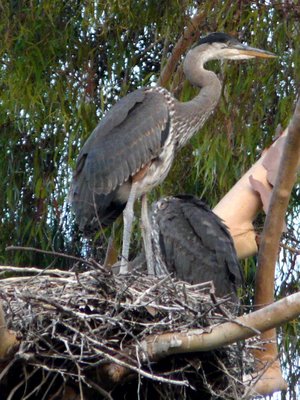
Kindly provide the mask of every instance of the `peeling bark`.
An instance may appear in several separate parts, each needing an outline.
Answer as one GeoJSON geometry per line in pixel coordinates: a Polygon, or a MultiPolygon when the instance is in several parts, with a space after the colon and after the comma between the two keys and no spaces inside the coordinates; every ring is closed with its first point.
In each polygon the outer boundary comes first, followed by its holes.
{"type": "Polygon", "coordinates": [[[258,250],[256,234],[253,223],[258,213],[263,209],[268,210],[273,188],[274,176],[278,172],[280,165],[280,159],[287,137],[288,129],[286,129],[278,139],[273,143],[271,147],[264,152],[261,157],[218,203],[213,210],[218,216],[224,220],[231,233],[239,259],[243,259],[251,256],[257,254],[258,250]]]}
{"type": "MultiPolygon", "coordinates": [[[[274,291],[275,269],[282,230],[284,225],[285,216],[292,189],[296,180],[296,175],[300,157],[300,99],[296,106],[292,120],[288,128],[288,132],[280,161],[280,165],[275,182],[270,204],[261,239],[260,248],[258,256],[258,268],[256,276],[255,289],[255,307],[258,309],[274,301],[274,291]]],[[[286,389],[287,385],[281,374],[278,359],[278,353],[276,339],[276,331],[273,329],[263,333],[260,338],[271,342],[265,344],[262,350],[256,350],[253,352],[257,359],[257,370],[264,368],[270,363],[264,374],[258,382],[254,389],[259,393],[263,395],[272,393],[276,390],[281,390],[286,389]],[[274,387],[272,387],[272,382],[274,382],[274,387]]]]}

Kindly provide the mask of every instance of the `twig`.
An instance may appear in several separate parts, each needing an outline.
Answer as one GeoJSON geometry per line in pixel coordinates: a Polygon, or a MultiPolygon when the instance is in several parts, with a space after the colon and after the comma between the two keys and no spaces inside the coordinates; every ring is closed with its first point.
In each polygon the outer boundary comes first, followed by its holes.
{"type": "Polygon", "coordinates": [[[289,251],[297,255],[300,255],[300,249],[298,249],[294,247],[289,246],[281,242],[280,243],[280,247],[289,251]]]}
{"type": "Polygon", "coordinates": [[[160,280],[152,286],[147,289],[142,295],[137,298],[133,304],[135,306],[141,303],[142,300],[150,293],[157,289],[157,287],[162,286],[164,282],[170,279],[170,276],[168,275],[161,280],[160,280]]]}
{"type": "Polygon", "coordinates": [[[88,384],[86,385],[90,386],[98,392],[104,398],[108,400],[113,400],[113,397],[105,390],[93,381],[89,379],[85,378],[84,377],[84,381],[88,384]]]}
{"type": "Polygon", "coordinates": [[[61,257],[65,258],[79,262],[89,265],[91,265],[91,262],[87,260],[74,256],[63,253],[53,251],[49,251],[31,247],[17,246],[9,246],[4,250],[9,251],[13,251],[17,250],[18,251],[29,251],[50,255],[56,257],[61,257]]]}
{"type": "Polygon", "coordinates": [[[31,267],[25,267],[5,266],[0,266],[0,276],[3,276],[5,273],[10,272],[21,274],[50,274],[61,276],[62,275],[66,275],[70,276],[72,274],[68,271],[66,271],[59,269],[46,269],[31,267]]]}
{"type": "MultiPolygon", "coordinates": [[[[125,367],[126,373],[129,369],[130,370],[150,379],[160,382],[168,383],[176,385],[181,385],[188,386],[188,382],[186,381],[181,381],[170,379],[164,378],[160,376],[149,373],[133,365],[131,365],[109,354],[102,351],[97,348],[94,348],[95,352],[100,355],[112,362],[114,364],[118,365],[122,367],[125,367]]],[[[90,336],[83,333],[71,326],[68,326],[70,330],[76,331],[77,335],[83,336],[89,341],[94,344],[99,345],[99,342],[92,338],[90,336]]]]}

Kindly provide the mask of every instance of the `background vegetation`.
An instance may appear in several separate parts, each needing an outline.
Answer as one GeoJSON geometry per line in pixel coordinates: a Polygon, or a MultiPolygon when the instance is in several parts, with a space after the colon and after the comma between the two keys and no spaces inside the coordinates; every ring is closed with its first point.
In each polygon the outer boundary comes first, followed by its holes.
{"type": "MultiPolygon", "coordinates": [[[[152,200],[162,195],[188,192],[203,197],[213,207],[272,141],[277,125],[286,126],[292,113],[300,81],[300,7],[296,1],[256,1],[134,0],[42,0],[3,0],[0,6],[0,264],[48,266],[51,262],[57,266],[69,266],[67,261],[32,252],[5,252],[7,245],[21,245],[85,256],[91,254],[103,258],[107,239],[100,238],[92,244],[81,237],[76,228],[67,200],[69,185],[79,149],[106,110],[121,96],[138,87],[155,84],[162,68],[191,16],[199,12],[204,15],[199,27],[201,34],[217,31],[224,31],[251,45],[275,52],[280,57],[273,61],[257,61],[221,64],[213,62],[207,66],[218,72],[224,83],[222,96],[218,109],[198,136],[181,152],[166,182],[152,194],[152,200]]],[[[281,349],[290,391],[282,398],[296,399],[296,382],[300,380],[299,349],[299,324],[295,322],[285,326],[281,333],[281,349]]],[[[281,297],[299,290],[299,272],[298,253],[283,250],[278,265],[277,296],[281,297]]],[[[295,187],[290,207],[285,245],[297,248],[299,235],[299,186],[295,187]]],[[[195,94],[178,69],[168,86],[183,101],[195,94]]],[[[250,302],[255,260],[246,260],[245,267],[250,302]]],[[[261,217],[257,222],[258,230],[263,222],[261,217]]]]}

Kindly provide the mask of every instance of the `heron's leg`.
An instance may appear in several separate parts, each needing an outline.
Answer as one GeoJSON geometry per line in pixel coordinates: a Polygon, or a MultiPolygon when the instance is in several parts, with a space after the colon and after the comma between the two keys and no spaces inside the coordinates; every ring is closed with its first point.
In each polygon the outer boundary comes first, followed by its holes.
{"type": "Polygon", "coordinates": [[[142,196],[142,213],[141,211],[142,227],[141,225],[145,252],[146,258],[148,275],[154,275],[155,271],[154,270],[154,262],[152,245],[151,238],[151,231],[152,229],[151,224],[149,218],[148,210],[147,195],[145,194],[143,195],[142,196]]]}
{"type": "Polygon", "coordinates": [[[122,253],[121,264],[119,274],[126,274],[128,271],[128,267],[129,249],[131,236],[133,219],[134,215],[134,211],[133,209],[136,196],[137,184],[135,181],[132,185],[128,200],[125,208],[123,212],[123,234],[122,253]]]}

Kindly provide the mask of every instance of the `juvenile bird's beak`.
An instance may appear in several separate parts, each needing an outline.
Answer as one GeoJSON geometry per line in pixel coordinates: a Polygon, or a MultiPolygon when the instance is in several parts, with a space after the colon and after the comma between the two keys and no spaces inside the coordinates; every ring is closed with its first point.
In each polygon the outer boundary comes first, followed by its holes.
{"type": "Polygon", "coordinates": [[[275,58],[277,57],[275,54],[268,51],[259,49],[252,47],[240,44],[238,44],[232,47],[237,50],[240,55],[250,56],[250,57],[269,58],[275,58]]]}

